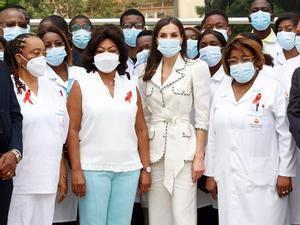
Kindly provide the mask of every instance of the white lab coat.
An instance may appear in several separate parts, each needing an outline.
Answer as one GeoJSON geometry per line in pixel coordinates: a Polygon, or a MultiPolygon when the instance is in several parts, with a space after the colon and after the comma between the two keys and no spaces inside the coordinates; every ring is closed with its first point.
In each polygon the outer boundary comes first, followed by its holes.
{"type": "Polygon", "coordinates": [[[292,138],[289,132],[288,124],[286,116],[286,98],[282,89],[278,82],[265,76],[259,74],[253,85],[241,99],[237,102],[234,96],[231,84],[233,79],[226,79],[215,95],[211,108],[210,124],[208,140],[208,145],[205,158],[206,166],[205,174],[215,179],[218,186],[219,220],[221,225],[290,225],[288,205],[288,198],[280,199],[278,195],[275,187],[278,175],[287,176],[295,176],[295,168],[294,151],[291,147],[292,138]],[[258,103],[254,101],[260,92],[261,98],[258,103]]]}
{"type": "MultiPolygon", "coordinates": [[[[290,92],[292,76],[296,68],[300,67],[300,54],[296,57],[287,60],[284,55],[282,50],[281,50],[278,55],[276,59],[276,64],[274,68],[277,72],[275,77],[274,78],[278,80],[283,86],[285,90],[286,96],[288,97],[290,92]]],[[[300,169],[300,150],[296,147],[295,142],[294,144],[296,151],[297,176],[292,179],[293,183],[293,191],[289,196],[290,200],[291,218],[291,223],[294,224],[300,224],[300,173],[299,175],[300,169]]]]}
{"type": "MultiPolygon", "coordinates": [[[[53,223],[64,222],[75,221],[77,218],[77,211],[78,205],[77,198],[73,192],[72,190],[71,175],[70,166],[69,166],[67,161],[66,160],[66,165],[68,173],[68,192],[66,197],[63,202],[59,203],[56,201],[54,217],[53,223]]],[[[49,66],[47,69],[47,77],[51,80],[57,85],[65,91],[66,95],[70,92],[72,86],[77,77],[86,74],[86,70],[84,68],[75,66],[68,66],[68,81],[64,81],[57,75],[53,69],[49,66]]]]}

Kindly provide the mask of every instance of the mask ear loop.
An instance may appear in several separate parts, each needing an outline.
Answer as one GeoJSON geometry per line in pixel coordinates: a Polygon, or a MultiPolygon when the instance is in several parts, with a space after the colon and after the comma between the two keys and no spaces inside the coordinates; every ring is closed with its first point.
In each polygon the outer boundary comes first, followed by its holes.
{"type": "MultiPolygon", "coordinates": [[[[20,62],[21,68],[22,68],[28,71],[26,67],[26,66],[21,63],[20,62]]],[[[19,55],[24,59],[27,61],[27,64],[29,60],[27,60],[23,55],[19,53],[18,55],[19,55]]]]}

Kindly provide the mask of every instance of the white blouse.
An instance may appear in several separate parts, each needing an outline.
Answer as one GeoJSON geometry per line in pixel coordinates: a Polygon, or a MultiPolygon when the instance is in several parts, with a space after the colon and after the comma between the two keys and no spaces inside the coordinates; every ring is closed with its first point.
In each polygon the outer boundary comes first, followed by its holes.
{"type": "Polygon", "coordinates": [[[38,93],[37,97],[26,85],[26,90],[19,94],[14,84],[14,86],[17,98],[21,108],[21,112],[23,116],[23,160],[18,164],[14,181],[14,193],[19,194],[45,194],[56,193],[59,177],[60,163],[63,144],[65,143],[68,129],[69,119],[65,103],[65,92],[57,87],[55,84],[45,77],[38,78],[38,93]]]}
{"type": "Polygon", "coordinates": [[[114,97],[111,96],[109,90],[106,86],[97,72],[90,73],[77,78],[81,90],[82,100],[82,113],[81,128],[79,133],[80,145],[80,154],[81,166],[83,170],[109,171],[120,172],[133,171],[142,168],[137,148],[137,138],[135,130],[135,126],[137,109],[137,95],[136,86],[134,82],[127,79],[126,75],[122,76],[116,73],[115,80],[114,97]]]}

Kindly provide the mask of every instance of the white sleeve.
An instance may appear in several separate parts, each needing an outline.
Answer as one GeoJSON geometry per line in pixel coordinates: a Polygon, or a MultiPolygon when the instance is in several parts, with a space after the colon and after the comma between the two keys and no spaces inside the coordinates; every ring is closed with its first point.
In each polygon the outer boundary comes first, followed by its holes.
{"type": "Polygon", "coordinates": [[[193,85],[193,97],[195,113],[195,128],[197,129],[201,129],[208,130],[209,120],[210,97],[210,84],[211,78],[209,69],[208,65],[204,62],[200,60],[193,65],[193,75],[192,79],[193,85]]]}
{"type": "Polygon", "coordinates": [[[296,175],[295,151],[296,147],[295,143],[289,130],[289,125],[287,116],[286,112],[287,106],[287,99],[285,95],[282,87],[278,83],[278,86],[274,95],[274,103],[271,109],[274,114],[276,126],[276,130],[278,135],[279,161],[279,176],[286,176],[291,177],[296,175]]]}

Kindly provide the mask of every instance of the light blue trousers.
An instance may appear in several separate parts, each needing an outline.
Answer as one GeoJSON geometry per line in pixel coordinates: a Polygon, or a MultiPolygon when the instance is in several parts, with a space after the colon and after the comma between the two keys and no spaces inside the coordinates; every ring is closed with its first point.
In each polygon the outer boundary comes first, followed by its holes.
{"type": "Polygon", "coordinates": [[[135,171],[127,172],[118,172],[92,171],[84,171],[86,182],[86,195],[79,199],[79,203],[80,225],[130,225],[133,207],[137,189],[140,172],[140,169],[135,171]]]}

